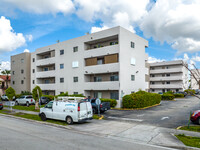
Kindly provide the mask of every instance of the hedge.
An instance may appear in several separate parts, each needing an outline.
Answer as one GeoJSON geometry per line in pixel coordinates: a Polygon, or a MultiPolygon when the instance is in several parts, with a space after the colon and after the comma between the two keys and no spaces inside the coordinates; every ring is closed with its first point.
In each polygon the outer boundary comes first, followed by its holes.
{"type": "Polygon", "coordinates": [[[183,98],[184,96],[184,94],[182,94],[176,93],[178,94],[174,94],[175,98],[183,98]]]}
{"type": "Polygon", "coordinates": [[[100,98],[101,102],[110,102],[110,106],[113,107],[115,107],[117,105],[117,101],[114,99],[106,99],[100,98]]]}
{"type": "Polygon", "coordinates": [[[162,96],[162,100],[172,100],[176,97],[172,94],[164,93],[162,96]]]}
{"type": "Polygon", "coordinates": [[[195,90],[188,89],[183,92],[186,92],[187,94],[194,95],[195,94],[195,90]]]}
{"type": "Polygon", "coordinates": [[[125,95],[123,98],[122,105],[123,103],[123,108],[142,108],[150,106],[157,104],[159,104],[161,100],[161,95],[154,93],[150,93],[143,91],[138,91],[140,92],[129,94],[131,95],[125,95]]]}
{"type": "Polygon", "coordinates": [[[42,97],[46,97],[50,100],[52,101],[52,99],[53,101],[55,96],[51,95],[42,95],[42,97]]]}

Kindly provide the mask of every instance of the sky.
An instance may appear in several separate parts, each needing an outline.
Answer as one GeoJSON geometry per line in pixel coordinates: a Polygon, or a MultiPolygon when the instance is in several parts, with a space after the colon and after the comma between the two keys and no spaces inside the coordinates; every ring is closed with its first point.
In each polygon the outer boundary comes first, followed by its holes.
{"type": "Polygon", "coordinates": [[[149,47],[145,49],[149,56],[149,62],[168,61],[182,59],[190,64],[191,68],[193,63],[200,69],[200,16],[200,0],[128,0],[48,0],[0,0],[0,70],[10,69],[10,56],[25,52],[33,52],[38,48],[53,44],[55,44],[57,40],[63,41],[85,35],[88,32],[92,33],[117,26],[121,26],[144,38],[149,41],[149,47]]]}

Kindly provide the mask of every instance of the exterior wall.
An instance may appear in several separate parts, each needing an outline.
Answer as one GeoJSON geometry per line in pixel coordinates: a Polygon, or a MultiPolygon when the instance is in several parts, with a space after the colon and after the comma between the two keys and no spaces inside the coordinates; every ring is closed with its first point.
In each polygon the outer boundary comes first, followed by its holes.
{"type": "Polygon", "coordinates": [[[154,92],[156,93],[166,91],[164,92],[171,91],[183,91],[188,88],[188,70],[184,67],[183,63],[185,63],[181,60],[176,60],[178,61],[171,61],[152,63],[150,65],[150,92],[154,92]]]}
{"type": "MultiPolygon", "coordinates": [[[[200,89],[200,88],[197,82],[193,76],[191,74],[191,89],[200,89]]],[[[200,80],[200,69],[196,70],[197,69],[193,69],[191,70],[192,72],[195,76],[198,81],[200,80]]]]}
{"type": "Polygon", "coordinates": [[[31,53],[24,52],[26,53],[24,53],[12,56],[11,57],[11,87],[15,88],[16,94],[20,94],[22,90],[23,91],[30,91],[30,73],[31,75],[30,68],[30,63],[31,53]],[[24,84],[21,84],[21,80],[25,81],[24,82],[24,84]],[[21,71],[23,68],[24,72],[22,75],[21,71]],[[22,64],[21,59],[25,60],[24,61],[22,64]],[[15,82],[13,85],[13,81],[15,82]],[[14,75],[13,73],[14,70],[14,75]]]}

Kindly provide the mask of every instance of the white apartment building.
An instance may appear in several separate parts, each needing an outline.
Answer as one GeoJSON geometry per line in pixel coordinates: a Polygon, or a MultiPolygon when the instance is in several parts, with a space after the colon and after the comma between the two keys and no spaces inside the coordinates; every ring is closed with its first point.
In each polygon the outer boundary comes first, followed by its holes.
{"type": "Polygon", "coordinates": [[[197,81],[200,81],[200,69],[193,69],[191,71],[193,75],[191,75],[191,89],[195,89],[196,90],[196,89],[200,89],[199,85],[197,81]],[[193,75],[195,75],[193,76],[193,75]],[[194,77],[195,76],[195,78],[194,77]],[[196,78],[196,79],[195,79],[196,78]]]}
{"type": "Polygon", "coordinates": [[[150,92],[158,93],[159,92],[176,91],[174,92],[183,91],[186,89],[188,89],[188,70],[184,67],[184,63],[182,60],[178,60],[176,61],[167,61],[152,63],[150,63],[150,68],[149,72],[150,76],[150,92]]]}
{"type": "MultiPolygon", "coordinates": [[[[31,83],[30,81],[31,91],[36,85],[40,86],[44,94],[58,95],[60,93],[68,91],[69,94],[82,94],[86,96],[104,98],[110,98],[120,100],[125,95],[139,90],[139,89],[147,91],[149,87],[148,76],[148,68],[146,64],[148,56],[145,52],[145,48],[149,46],[147,41],[133,33],[121,27],[116,27],[91,34],[84,35],[84,36],[58,43],[37,49],[35,52],[31,53],[31,83]]],[[[118,103],[118,107],[120,107],[120,103],[118,103]]]]}

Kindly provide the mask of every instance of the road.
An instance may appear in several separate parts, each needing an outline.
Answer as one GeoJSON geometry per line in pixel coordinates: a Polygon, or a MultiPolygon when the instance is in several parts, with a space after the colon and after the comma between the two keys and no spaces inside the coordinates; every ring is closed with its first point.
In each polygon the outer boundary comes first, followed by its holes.
{"type": "Polygon", "coordinates": [[[103,150],[101,149],[110,150],[120,150],[124,149],[129,150],[129,149],[134,150],[142,150],[146,149],[151,150],[166,150],[171,148],[159,147],[145,144],[141,144],[112,139],[105,136],[99,136],[91,135],[86,133],[60,128],[46,125],[35,122],[33,122],[11,118],[3,116],[0,116],[0,149],[3,150],[47,150],[45,149],[52,150],[92,150],[96,149],[103,150]]]}
{"type": "Polygon", "coordinates": [[[200,100],[195,97],[188,97],[184,98],[178,99],[175,101],[162,101],[161,105],[143,110],[130,110],[124,111],[120,110],[111,110],[105,113],[105,116],[111,119],[116,119],[130,121],[137,122],[143,124],[147,124],[156,126],[160,127],[175,128],[179,126],[186,125],[187,125],[189,120],[190,112],[195,110],[200,109],[200,100]]]}

